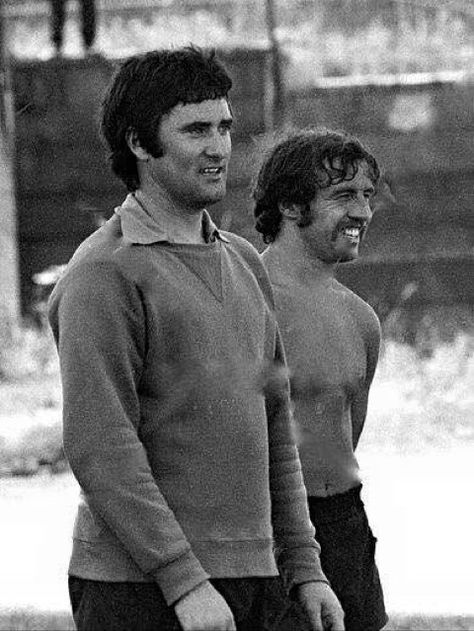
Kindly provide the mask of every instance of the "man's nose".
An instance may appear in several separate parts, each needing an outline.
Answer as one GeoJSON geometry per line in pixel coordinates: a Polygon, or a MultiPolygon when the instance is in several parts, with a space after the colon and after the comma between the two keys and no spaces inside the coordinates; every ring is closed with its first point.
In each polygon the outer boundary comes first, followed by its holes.
{"type": "Polygon", "coordinates": [[[229,132],[224,134],[217,130],[210,133],[207,139],[205,149],[205,153],[209,156],[222,159],[226,157],[230,154],[231,148],[231,143],[230,136],[229,132]]]}
{"type": "Polygon", "coordinates": [[[362,196],[357,198],[355,202],[352,206],[349,212],[349,216],[353,219],[357,219],[361,221],[370,221],[372,216],[372,210],[370,204],[370,200],[364,196],[362,196]]]}

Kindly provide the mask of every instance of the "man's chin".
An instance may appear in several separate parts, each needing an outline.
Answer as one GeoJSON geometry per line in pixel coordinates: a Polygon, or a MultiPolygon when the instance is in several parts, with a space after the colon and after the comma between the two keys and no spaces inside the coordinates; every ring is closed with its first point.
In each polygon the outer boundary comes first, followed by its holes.
{"type": "Polygon", "coordinates": [[[195,198],[190,204],[194,211],[199,212],[206,208],[215,204],[224,199],[225,193],[224,194],[212,195],[204,195],[199,198],[195,198]]]}
{"type": "Polygon", "coordinates": [[[203,206],[209,206],[217,203],[221,201],[225,198],[226,193],[225,189],[223,192],[217,192],[213,195],[208,195],[205,199],[203,206]]]}
{"type": "Polygon", "coordinates": [[[346,253],[341,256],[338,260],[339,263],[350,263],[354,262],[359,258],[359,254],[357,250],[356,252],[346,253]]]}

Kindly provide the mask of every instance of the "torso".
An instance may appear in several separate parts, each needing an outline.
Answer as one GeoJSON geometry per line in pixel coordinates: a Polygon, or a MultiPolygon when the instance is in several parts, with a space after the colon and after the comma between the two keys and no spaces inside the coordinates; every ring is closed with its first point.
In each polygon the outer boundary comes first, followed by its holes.
{"type": "Polygon", "coordinates": [[[359,468],[354,451],[351,405],[354,398],[365,386],[367,367],[367,349],[374,326],[376,316],[368,305],[352,292],[333,279],[329,282],[303,287],[296,282],[273,272],[269,264],[269,270],[274,289],[278,318],[291,374],[292,391],[298,443],[306,487],[309,495],[324,496],[340,493],[360,484],[359,468]]]}
{"type": "MultiPolygon", "coordinates": [[[[268,464],[271,449],[287,448],[292,428],[280,422],[274,448],[269,437],[269,424],[263,392],[258,382],[262,368],[274,360],[276,326],[270,306],[270,296],[258,278],[266,276],[256,251],[240,238],[228,234],[229,243],[216,242],[208,245],[170,244],[132,245],[122,238],[118,217],[113,218],[83,244],[55,290],[53,321],[57,323],[58,304],[70,287],[86,303],[81,311],[103,322],[115,312],[118,324],[104,333],[115,357],[113,378],[109,378],[106,369],[96,370],[107,382],[107,396],[103,399],[100,382],[94,392],[102,423],[114,436],[103,457],[113,460],[123,459],[123,476],[116,476],[117,488],[107,487],[113,493],[126,478],[133,506],[141,512],[132,516],[138,524],[154,506],[164,522],[154,526],[168,542],[181,541],[168,514],[170,508],[201,564],[213,576],[277,575],[272,538],[272,514],[268,464]],[[116,409],[108,405],[115,383],[120,384],[120,410],[124,410],[123,418],[105,421],[116,409]],[[163,499],[157,498],[141,459],[142,449],[163,499]]],[[[95,580],[148,580],[110,529],[95,518],[95,510],[84,504],[80,509],[71,572],[95,580]]],[[[85,419],[85,434],[94,432],[94,415],[83,414],[82,408],[68,413],[85,419]]],[[[148,528],[137,539],[146,546],[152,537],[148,528]]],[[[68,405],[81,401],[80,395],[69,396],[68,405]]],[[[126,512],[123,520],[133,519],[126,512]]]]}

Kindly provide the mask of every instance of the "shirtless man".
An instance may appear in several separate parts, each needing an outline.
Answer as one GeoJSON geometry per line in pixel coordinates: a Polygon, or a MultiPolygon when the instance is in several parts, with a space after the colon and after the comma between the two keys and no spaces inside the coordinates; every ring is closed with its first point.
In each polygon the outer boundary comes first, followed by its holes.
{"type": "Polygon", "coordinates": [[[379,631],[387,622],[382,591],[374,557],[376,541],[369,526],[361,497],[361,479],[355,452],[365,422],[369,390],[377,363],[380,340],[379,320],[371,307],[335,278],[337,264],[357,259],[361,242],[372,216],[370,202],[379,177],[379,169],[375,159],[357,139],[343,132],[312,130],[293,134],[272,149],[261,167],[254,191],[256,226],[268,247],[262,255],[273,285],[279,322],[292,378],[292,391],[300,454],[311,516],[321,548],[322,566],[345,612],[346,631],[379,631]]]}

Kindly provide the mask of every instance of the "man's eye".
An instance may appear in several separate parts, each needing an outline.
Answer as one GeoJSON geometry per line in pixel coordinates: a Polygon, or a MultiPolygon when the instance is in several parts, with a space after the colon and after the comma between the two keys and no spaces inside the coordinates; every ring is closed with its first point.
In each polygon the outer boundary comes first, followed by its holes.
{"type": "Polygon", "coordinates": [[[227,123],[225,124],[220,125],[219,130],[222,135],[224,135],[231,132],[231,123],[227,123]]]}
{"type": "Polygon", "coordinates": [[[185,133],[195,136],[197,136],[201,135],[206,132],[206,127],[202,125],[197,124],[195,125],[191,125],[185,128],[185,133]]]}

